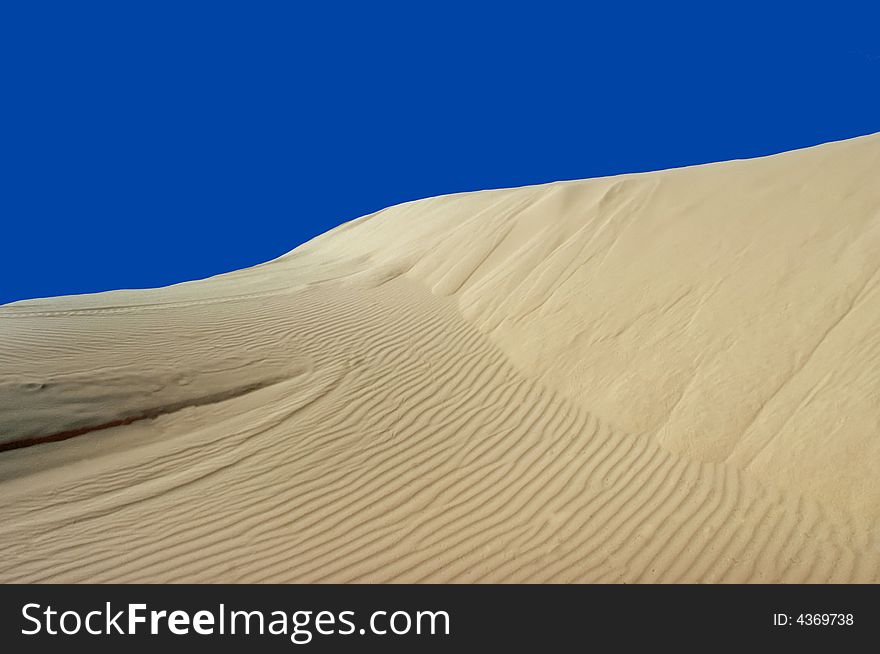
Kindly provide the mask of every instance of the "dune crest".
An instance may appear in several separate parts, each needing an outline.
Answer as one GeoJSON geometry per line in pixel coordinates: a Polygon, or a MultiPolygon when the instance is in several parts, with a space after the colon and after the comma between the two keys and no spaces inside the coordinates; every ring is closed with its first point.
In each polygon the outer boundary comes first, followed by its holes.
{"type": "Polygon", "coordinates": [[[2,581],[132,581],[875,582],[880,580],[880,482],[880,402],[880,134],[768,157],[649,173],[444,196],[395,206],[340,226],[270,263],[214,278],[164,288],[20,302],[0,307],[0,492],[2,581]]]}

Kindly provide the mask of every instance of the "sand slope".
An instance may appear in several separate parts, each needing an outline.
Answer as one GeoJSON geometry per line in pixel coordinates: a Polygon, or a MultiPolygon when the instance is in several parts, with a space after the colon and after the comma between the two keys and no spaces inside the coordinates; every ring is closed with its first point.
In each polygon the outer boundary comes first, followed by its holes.
{"type": "Polygon", "coordinates": [[[418,581],[803,582],[880,581],[880,135],[770,157],[651,173],[440,197],[396,206],[346,224],[272,262],[212,279],[161,289],[20,302],[0,309],[0,581],[418,581]]]}

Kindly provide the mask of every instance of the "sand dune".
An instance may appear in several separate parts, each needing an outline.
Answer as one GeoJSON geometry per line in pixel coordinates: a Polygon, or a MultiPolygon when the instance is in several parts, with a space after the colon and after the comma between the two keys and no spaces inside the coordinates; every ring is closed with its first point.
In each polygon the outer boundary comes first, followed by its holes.
{"type": "Polygon", "coordinates": [[[0,307],[0,581],[549,582],[877,582],[880,570],[880,134],[770,157],[650,173],[439,197],[396,206],[345,224],[267,264],[210,279],[161,289],[26,301],[0,307]]]}

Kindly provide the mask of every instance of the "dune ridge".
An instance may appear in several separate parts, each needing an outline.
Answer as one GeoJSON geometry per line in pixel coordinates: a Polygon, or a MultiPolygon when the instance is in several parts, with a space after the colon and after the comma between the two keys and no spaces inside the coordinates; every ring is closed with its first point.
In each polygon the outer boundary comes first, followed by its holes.
{"type": "Polygon", "coordinates": [[[878,453],[880,342],[880,138],[875,135],[770,157],[657,172],[438,197],[392,207],[338,227],[267,265],[162,289],[27,301],[0,307],[0,447],[71,431],[76,437],[0,452],[2,581],[555,582],[876,582],[880,573],[878,453]]]}

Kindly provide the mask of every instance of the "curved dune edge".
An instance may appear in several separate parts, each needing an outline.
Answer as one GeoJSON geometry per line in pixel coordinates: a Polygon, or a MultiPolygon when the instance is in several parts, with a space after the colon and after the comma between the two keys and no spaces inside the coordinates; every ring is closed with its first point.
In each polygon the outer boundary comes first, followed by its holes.
{"type": "Polygon", "coordinates": [[[0,444],[108,423],[162,405],[135,422],[0,454],[1,581],[550,582],[877,582],[880,571],[877,519],[877,374],[880,343],[871,329],[880,306],[880,184],[880,140],[873,136],[768,158],[647,174],[436,198],[391,208],[343,226],[267,265],[165,289],[22,302],[0,308],[0,444]]]}

